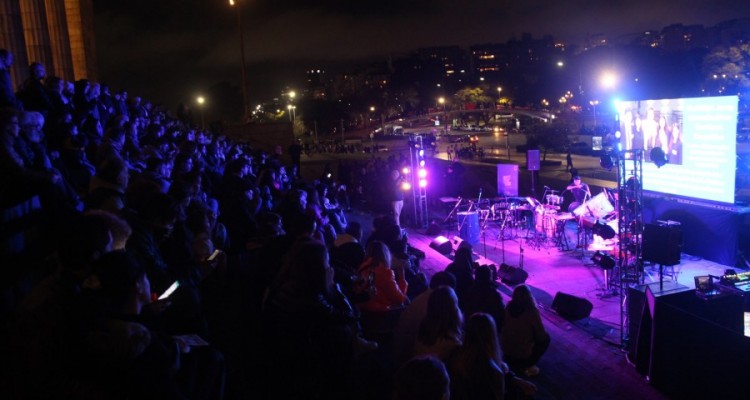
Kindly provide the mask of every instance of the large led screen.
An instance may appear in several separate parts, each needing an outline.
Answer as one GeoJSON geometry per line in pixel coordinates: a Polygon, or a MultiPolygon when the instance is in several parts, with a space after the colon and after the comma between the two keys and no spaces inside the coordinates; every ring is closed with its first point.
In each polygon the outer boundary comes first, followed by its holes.
{"type": "Polygon", "coordinates": [[[619,102],[617,106],[620,119],[620,145],[623,150],[644,149],[644,159],[642,180],[644,190],[724,203],[734,203],[736,156],[736,137],[738,110],[738,96],[632,101],[619,102]],[[652,150],[656,147],[662,148],[668,162],[658,167],[651,158],[652,150]]]}

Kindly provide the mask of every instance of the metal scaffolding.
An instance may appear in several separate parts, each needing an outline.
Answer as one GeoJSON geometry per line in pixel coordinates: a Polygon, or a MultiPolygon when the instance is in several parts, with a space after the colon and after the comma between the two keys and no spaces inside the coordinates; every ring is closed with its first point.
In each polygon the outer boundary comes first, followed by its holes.
{"type": "Polygon", "coordinates": [[[411,185],[415,217],[414,219],[414,228],[424,228],[428,226],[427,186],[427,173],[425,157],[425,150],[423,144],[423,139],[421,135],[416,135],[409,138],[409,144],[411,168],[411,185]]]}
{"type": "Polygon", "coordinates": [[[619,241],[618,266],[619,272],[616,276],[619,278],[620,309],[620,338],[622,346],[626,346],[629,339],[627,328],[629,323],[628,306],[629,301],[627,294],[630,286],[643,283],[642,241],[643,223],[643,202],[642,179],[644,152],[640,149],[623,151],[617,154],[617,163],[618,167],[617,182],[618,237],[619,241]]]}

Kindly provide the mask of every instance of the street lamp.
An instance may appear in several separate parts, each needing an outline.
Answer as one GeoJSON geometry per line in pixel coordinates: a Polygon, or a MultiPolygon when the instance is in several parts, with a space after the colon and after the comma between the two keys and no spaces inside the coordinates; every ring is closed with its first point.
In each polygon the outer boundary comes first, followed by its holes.
{"type": "Polygon", "coordinates": [[[239,0],[229,0],[229,6],[236,8],[237,14],[239,41],[240,45],[241,63],[241,77],[243,101],[243,122],[246,122],[250,116],[249,102],[247,85],[246,70],[244,35],[241,7],[239,5],[239,0]]]}
{"type": "Polygon", "coordinates": [[[199,96],[195,99],[200,109],[201,117],[201,125],[202,129],[206,129],[205,128],[204,107],[205,99],[203,96],[199,96]]]}

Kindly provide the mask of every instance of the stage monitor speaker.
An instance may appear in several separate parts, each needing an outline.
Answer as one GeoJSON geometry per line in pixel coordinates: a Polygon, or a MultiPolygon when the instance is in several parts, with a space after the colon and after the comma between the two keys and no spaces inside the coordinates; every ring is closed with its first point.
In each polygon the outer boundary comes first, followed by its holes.
{"type": "Polygon", "coordinates": [[[593,308],[592,303],[586,299],[561,292],[558,292],[553,299],[552,307],[559,315],[568,320],[578,320],[588,318],[593,308]]]}
{"type": "Polygon", "coordinates": [[[498,267],[497,276],[501,281],[507,285],[512,286],[520,285],[524,283],[528,277],[528,274],[525,270],[502,263],[499,268],[498,267]]]}
{"type": "Polygon", "coordinates": [[[451,241],[447,238],[443,236],[438,236],[430,242],[430,247],[444,255],[450,254],[453,250],[451,241]]]}
{"type": "Polygon", "coordinates": [[[680,263],[681,249],[683,238],[682,231],[678,228],[653,224],[645,224],[642,243],[642,256],[644,261],[646,261],[666,266],[673,266],[680,263]]]}
{"type": "Polygon", "coordinates": [[[527,171],[540,171],[540,150],[527,150],[527,171]]]}

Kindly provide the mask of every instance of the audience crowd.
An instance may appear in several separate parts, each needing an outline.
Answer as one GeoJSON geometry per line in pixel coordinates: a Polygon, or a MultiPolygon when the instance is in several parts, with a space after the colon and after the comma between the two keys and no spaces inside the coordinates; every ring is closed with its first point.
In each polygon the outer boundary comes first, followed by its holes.
{"type": "Polygon", "coordinates": [[[270,154],[194,126],[184,106],[174,114],[122,90],[113,93],[102,83],[82,80],[69,84],[54,76],[46,76],[43,64],[29,66],[29,77],[17,91],[9,87],[8,71],[13,55],[0,48],[0,201],[3,212],[3,287],[0,386],[4,398],[102,398],[217,399],[225,398],[334,399],[499,399],[532,397],[536,387],[525,378],[540,373],[535,365],[549,342],[528,288],[520,286],[506,310],[491,267],[475,265],[469,248],[458,251],[452,265],[428,279],[419,266],[424,254],[412,248],[393,203],[402,198],[396,177],[406,162],[404,156],[339,163],[336,171],[328,164],[318,179],[303,180],[293,153],[290,160],[279,148],[270,154]],[[370,213],[372,226],[365,228],[350,212],[353,208],[370,213]]]}

